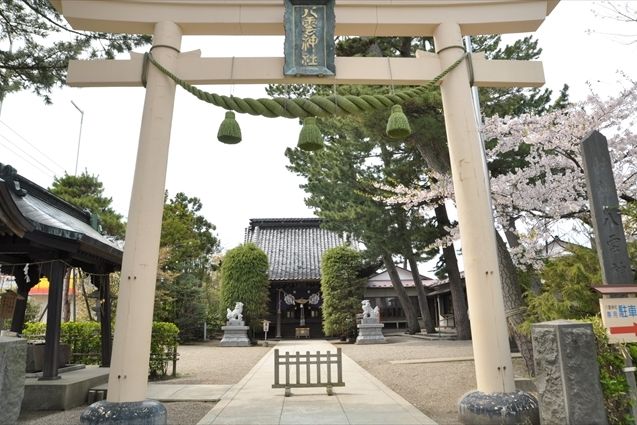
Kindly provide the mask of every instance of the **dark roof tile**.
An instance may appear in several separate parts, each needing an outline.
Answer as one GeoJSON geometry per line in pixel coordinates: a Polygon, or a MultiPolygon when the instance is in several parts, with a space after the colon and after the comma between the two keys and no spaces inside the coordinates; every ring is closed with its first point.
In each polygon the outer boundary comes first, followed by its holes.
{"type": "Polygon", "coordinates": [[[320,218],[275,218],[273,219],[250,219],[250,226],[246,231],[245,241],[254,243],[262,249],[268,256],[270,265],[269,276],[270,280],[320,280],[320,264],[322,254],[328,249],[345,244],[343,238],[338,233],[320,228],[320,218]]]}

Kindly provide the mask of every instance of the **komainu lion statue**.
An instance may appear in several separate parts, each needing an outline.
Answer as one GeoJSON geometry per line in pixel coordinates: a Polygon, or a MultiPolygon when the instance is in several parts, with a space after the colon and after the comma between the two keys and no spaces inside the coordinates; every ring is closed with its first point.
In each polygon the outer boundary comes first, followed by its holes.
{"type": "Polygon", "coordinates": [[[372,309],[369,300],[364,300],[360,303],[362,304],[363,314],[363,318],[378,318],[380,313],[378,305],[372,309]]]}
{"type": "Polygon", "coordinates": [[[243,320],[243,314],[242,316],[243,307],[243,303],[241,302],[236,302],[234,309],[234,310],[227,309],[227,316],[226,316],[228,320],[239,320],[239,321],[243,320]]]}

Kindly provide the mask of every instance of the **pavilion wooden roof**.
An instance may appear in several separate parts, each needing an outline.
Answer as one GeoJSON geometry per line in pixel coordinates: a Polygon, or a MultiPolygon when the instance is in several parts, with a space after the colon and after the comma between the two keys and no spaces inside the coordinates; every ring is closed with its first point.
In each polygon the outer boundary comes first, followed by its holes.
{"type": "Polygon", "coordinates": [[[42,187],[22,176],[12,166],[0,164],[0,263],[9,264],[57,260],[62,260],[75,267],[79,267],[89,272],[109,272],[120,268],[123,252],[117,243],[108,239],[95,228],[97,223],[96,218],[89,211],[81,209],[63,200],[42,187]]]}

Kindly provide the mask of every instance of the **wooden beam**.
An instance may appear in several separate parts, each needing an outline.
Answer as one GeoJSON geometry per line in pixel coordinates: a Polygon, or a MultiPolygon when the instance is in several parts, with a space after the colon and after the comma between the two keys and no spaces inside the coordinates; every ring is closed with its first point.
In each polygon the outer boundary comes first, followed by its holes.
{"type": "Polygon", "coordinates": [[[51,264],[50,273],[48,277],[50,284],[48,299],[47,319],[43,368],[42,375],[38,380],[53,380],[60,379],[58,371],[59,348],[61,328],[61,319],[63,288],[63,283],[66,267],[64,263],[60,261],[56,261],[51,264]]]}
{"type": "MultiPolygon", "coordinates": [[[[437,55],[420,51],[415,58],[336,57],[337,74],[332,77],[292,77],[283,75],[283,57],[249,58],[200,58],[200,50],[181,54],[175,74],[193,85],[222,84],[369,84],[419,85],[430,81],[442,71],[437,55]]],[[[134,52],[129,60],[76,60],[70,61],[67,84],[74,87],[124,87],[141,86],[143,55],[134,52]]],[[[544,76],[541,62],[515,61],[487,61],[482,54],[472,54],[475,85],[482,87],[537,87],[544,84],[544,76]]]]}

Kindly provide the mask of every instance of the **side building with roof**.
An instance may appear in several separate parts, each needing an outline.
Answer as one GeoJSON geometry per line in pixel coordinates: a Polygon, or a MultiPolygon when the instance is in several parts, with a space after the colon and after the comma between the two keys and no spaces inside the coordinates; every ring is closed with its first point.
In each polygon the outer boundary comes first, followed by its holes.
{"type": "MultiPolygon", "coordinates": [[[[368,299],[373,306],[379,306],[381,314],[381,320],[385,325],[385,329],[406,328],[407,324],[406,317],[395,291],[388,272],[385,270],[368,277],[365,293],[365,299],[368,299]]],[[[425,289],[430,313],[436,328],[453,329],[455,325],[450,285],[448,279],[442,280],[434,279],[425,275],[420,275],[421,282],[425,289]]],[[[419,309],[417,290],[411,271],[396,265],[396,270],[400,279],[421,322],[421,327],[425,327],[419,309]]],[[[461,279],[464,285],[464,273],[461,279]]]]}
{"type": "Polygon", "coordinates": [[[13,276],[16,292],[11,304],[3,302],[2,312],[11,318],[11,331],[20,334],[24,327],[26,306],[31,291],[45,276],[50,284],[47,297],[47,319],[43,371],[43,379],[54,380],[58,374],[58,355],[60,343],[60,325],[64,279],[67,269],[80,268],[91,276],[92,283],[99,289],[102,353],[101,366],[110,366],[111,346],[111,330],[109,274],[120,269],[123,252],[120,246],[100,233],[98,220],[96,216],[65,201],[21,175],[12,166],[0,164],[0,268],[3,274],[13,276]]]}

